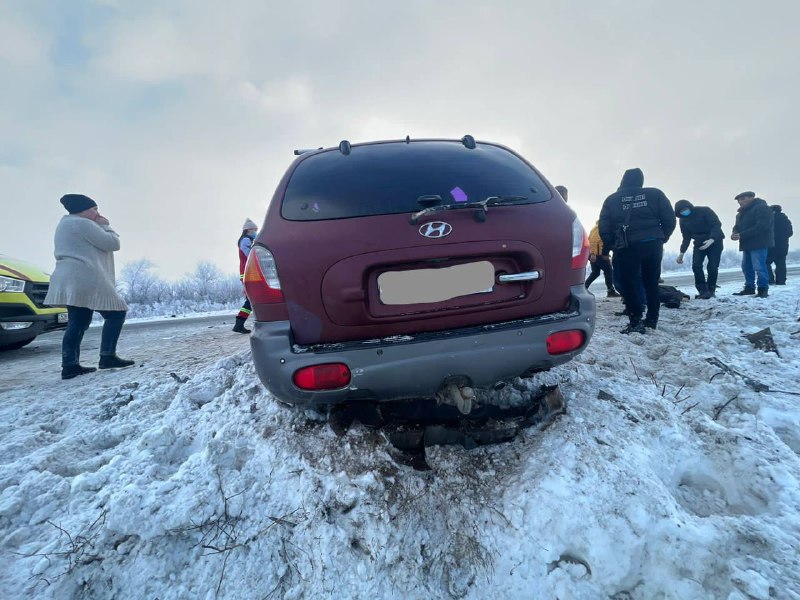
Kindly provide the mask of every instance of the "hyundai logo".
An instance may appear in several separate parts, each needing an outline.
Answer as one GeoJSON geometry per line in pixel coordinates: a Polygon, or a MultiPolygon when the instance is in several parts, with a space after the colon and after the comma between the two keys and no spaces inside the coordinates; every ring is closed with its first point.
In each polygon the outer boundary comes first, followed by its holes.
{"type": "Polygon", "coordinates": [[[430,238],[442,238],[448,235],[452,232],[452,226],[445,222],[430,222],[419,227],[419,232],[422,236],[430,238]]]}

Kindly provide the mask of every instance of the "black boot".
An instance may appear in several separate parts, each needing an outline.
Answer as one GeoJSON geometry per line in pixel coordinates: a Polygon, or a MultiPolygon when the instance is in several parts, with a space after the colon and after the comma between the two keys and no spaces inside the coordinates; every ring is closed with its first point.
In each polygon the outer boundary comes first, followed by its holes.
{"type": "Polygon", "coordinates": [[[645,334],[645,325],[639,320],[634,320],[632,319],[627,327],[619,333],[625,334],[636,333],[645,334]]]}
{"type": "Polygon", "coordinates": [[[245,334],[251,333],[251,330],[244,327],[246,319],[237,317],[235,321],[235,324],[232,330],[234,332],[245,334]]]}
{"type": "Polygon", "coordinates": [[[62,367],[61,377],[65,380],[67,379],[71,379],[78,376],[96,371],[95,367],[84,367],[78,364],[79,365],[74,365],[66,366],[62,367]]]}
{"type": "Polygon", "coordinates": [[[108,356],[101,356],[98,367],[101,369],[112,369],[129,367],[134,365],[136,361],[119,358],[117,355],[112,355],[108,356]]]}
{"type": "Polygon", "coordinates": [[[620,297],[620,295],[613,287],[608,289],[607,293],[607,297],[620,297]]]}
{"type": "Polygon", "coordinates": [[[758,298],[766,298],[769,296],[768,292],[768,288],[758,288],[757,295],[758,298]]]}
{"type": "Polygon", "coordinates": [[[756,295],[756,291],[754,287],[745,286],[741,291],[733,293],[733,295],[739,296],[752,295],[756,295]]]}

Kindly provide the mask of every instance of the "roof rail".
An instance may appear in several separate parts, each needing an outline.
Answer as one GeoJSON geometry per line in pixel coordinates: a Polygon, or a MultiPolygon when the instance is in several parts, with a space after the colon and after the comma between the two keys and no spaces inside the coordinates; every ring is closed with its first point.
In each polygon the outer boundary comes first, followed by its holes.
{"type": "Polygon", "coordinates": [[[294,151],[294,155],[297,156],[301,155],[305,153],[312,152],[323,149],[323,147],[318,147],[320,148],[313,148],[295,149],[294,151]]]}
{"type": "Polygon", "coordinates": [[[344,155],[349,155],[351,152],[351,145],[349,141],[347,140],[342,140],[339,144],[339,151],[344,155]]]}

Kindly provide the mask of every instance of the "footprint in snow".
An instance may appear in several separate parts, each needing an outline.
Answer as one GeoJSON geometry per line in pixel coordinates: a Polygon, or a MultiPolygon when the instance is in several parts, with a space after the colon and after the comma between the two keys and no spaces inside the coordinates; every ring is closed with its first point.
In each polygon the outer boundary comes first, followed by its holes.
{"type": "Polygon", "coordinates": [[[584,559],[569,553],[564,553],[560,555],[559,559],[548,564],[548,574],[558,569],[562,569],[568,572],[575,577],[581,579],[587,579],[591,578],[592,572],[589,563],[584,559]]]}
{"type": "Polygon", "coordinates": [[[687,471],[680,477],[678,486],[674,497],[684,509],[700,517],[708,517],[714,515],[757,515],[768,511],[768,502],[758,491],[745,487],[739,478],[733,476],[723,477],[719,474],[697,471],[687,471]]]}

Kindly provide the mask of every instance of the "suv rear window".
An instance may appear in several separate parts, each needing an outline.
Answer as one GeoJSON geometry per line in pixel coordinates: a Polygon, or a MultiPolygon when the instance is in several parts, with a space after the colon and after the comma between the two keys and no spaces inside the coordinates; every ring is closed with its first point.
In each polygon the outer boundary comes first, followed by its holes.
{"type": "Polygon", "coordinates": [[[519,196],[527,198],[529,203],[543,202],[552,198],[549,189],[530,166],[508,150],[490,144],[478,144],[475,149],[469,149],[459,142],[437,141],[412,141],[369,144],[354,147],[348,156],[334,149],[310,156],[298,164],[288,184],[281,210],[284,219],[301,221],[322,220],[399,213],[412,213],[426,206],[417,202],[418,197],[436,195],[441,197],[441,204],[481,201],[490,196],[519,196]]]}

